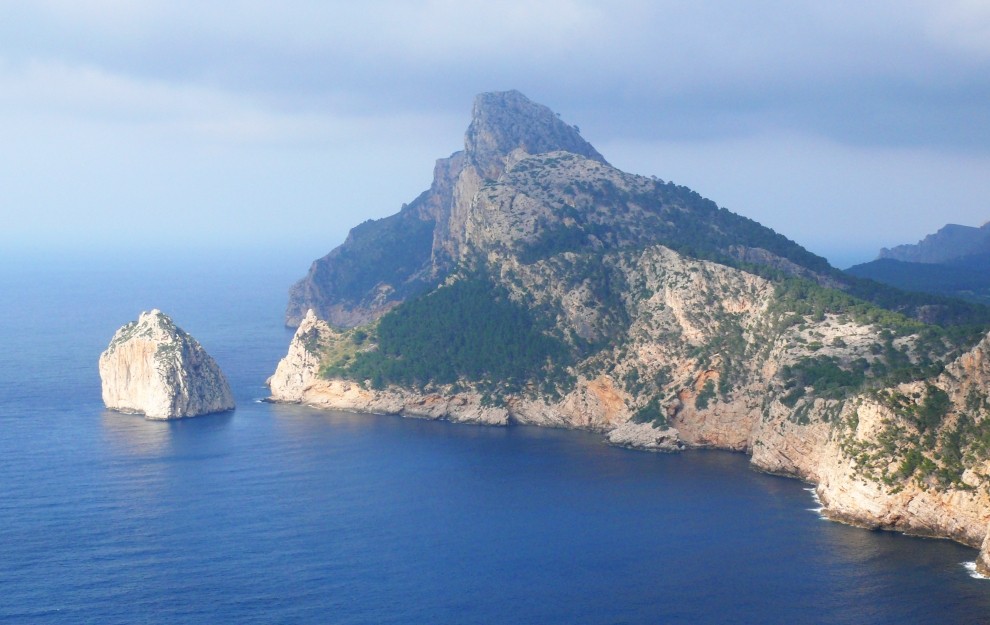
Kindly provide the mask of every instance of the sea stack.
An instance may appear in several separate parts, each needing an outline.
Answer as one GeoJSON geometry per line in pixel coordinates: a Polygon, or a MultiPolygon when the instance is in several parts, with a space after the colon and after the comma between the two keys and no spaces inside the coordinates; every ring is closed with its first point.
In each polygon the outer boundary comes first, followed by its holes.
{"type": "Polygon", "coordinates": [[[216,362],[192,336],[176,326],[170,318],[158,309],[142,313],[137,321],[128,323],[117,331],[99,359],[103,401],[108,408],[122,412],[143,414],[149,419],[162,420],[196,416],[230,410],[235,407],[229,384],[216,362]]]}

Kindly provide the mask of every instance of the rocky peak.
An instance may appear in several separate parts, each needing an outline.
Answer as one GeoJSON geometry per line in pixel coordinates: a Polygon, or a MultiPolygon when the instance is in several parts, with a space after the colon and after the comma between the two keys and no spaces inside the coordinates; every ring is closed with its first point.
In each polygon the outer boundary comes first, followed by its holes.
{"type": "Polygon", "coordinates": [[[491,92],[478,95],[474,102],[471,122],[465,136],[465,151],[483,179],[496,180],[504,169],[506,160],[515,150],[520,149],[531,156],[556,151],[566,151],[605,163],[604,157],[589,143],[581,137],[577,128],[565,123],[549,108],[531,101],[518,91],[512,90],[501,92],[491,92]]]}
{"type": "Polygon", "coordinates": [[[350,327],[371,321],[410,296],[434,285],[458,262],[465,243],[465,230],[478,192],[486,183],[497,180],[513,164],[527,157],[554,152],[567,152],[604,164],[605,160],[579,133],[576,127],[566,124],[549,108],[531,101],[518,91],[482,93],[475,98],[471,122],[465,136],[465,149],[437,162],[431,187],[396,214],[356,227],[344,243],[313,264],[308,275],[292,287],[286,314],[287,325],[299,325],[309,308],[335,326],[350,327]]]}
{"type": "Polygon", "coordinates": [[[108,408],[123,412],[144,414],[150,419],[169,419],[193,416],[234,409],[234,400],[226,379],[217,364],[194,338],[180,328],[166,315],[157,309],[140,314],[137,321],[128,323],[117,331],[99,360],[103,400],[108,408]]]}

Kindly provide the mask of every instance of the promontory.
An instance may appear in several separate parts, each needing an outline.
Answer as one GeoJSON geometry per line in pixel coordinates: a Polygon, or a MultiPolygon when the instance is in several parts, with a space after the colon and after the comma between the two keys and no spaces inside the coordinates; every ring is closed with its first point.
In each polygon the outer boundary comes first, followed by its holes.
{"type": "Polygon", "coordinates": [[[108,408],[122,412],[143,414],[149,419],[162,420],[196,416],[230,410],[236,407],[228,382],[216,362],[194,338],[177,326],[167,315],[156,309],[141,313],[137,321],[130,322],[118,330],[99,359],[103,401],[108,408]]]}
{"type": "Polygon", "coordinates": [[[323,407],[499,425],[523,424],[600,430],[614,444],[664,451],[710,447],[747,452],[754,468],[814,482],[826,517],[859,525],[948,538],[984,550],[977,568],[990,575],[990,308],[976,303],[899,289],[846,274],[779,233],[721,207],[685,186],[618,170],[551,110],[512,91],[478,95],[461,150],[437,162],[431,186],[394,215],[356,226],[341,245],[313,263],[309,273],[292,288],[285,321],[299,330],[270,384],[273,399],[323,407]]]}

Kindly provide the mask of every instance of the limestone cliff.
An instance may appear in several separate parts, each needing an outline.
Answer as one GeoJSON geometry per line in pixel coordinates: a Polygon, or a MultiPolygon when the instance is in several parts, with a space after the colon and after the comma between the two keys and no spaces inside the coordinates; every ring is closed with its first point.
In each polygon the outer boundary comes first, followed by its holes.
{"type": "Polygon", "coordinates": [[[515,93],[479,96],[464,151],[438,164],[433,188],[387,222],[356,228],[348,242],[317,263],[301,289],[350,280],[363,286],[352,292],[322,290],[324,299],[294,297],[289,309],[302,323],[270,383],[273,399],[323,407],[502,425],[518,423],[602,431],[613,444],[666,451],[687,447],[712,447],[750,453],[754,468],[816,482],[828,515],[840,521],[949,538],[979,547],[990,523],[990,375],[980,334],[922,323],[917,319],[986,319],[986,309],[914,297],[847,279],[821,259],[775,232],[723,209],[683,186],[615,170],[571,128],[515,93]],[[395,257],[367,266],[404,240],[398,234],[427,221],[416,262],[395,264],[417,283],[381,279],[395,257]],[[869,296],[916,319],[874,305],[852,295],[869,296]],[[312,308],[303,319],[299,306],[312,308]]]}
{"type": "Polygon", "coordinates": [[[480,94],[475,100],[471,123],[465,137],[465,149],[437,162],[431,187],[395,215],[378,220],[365,222],[352,230],[343,244],[312,264],[308,275],[291,288],[285,323],[291,326],[298,325],[309,308],[338,326],[351,327],[369,322],[403,300],[432,285],[454,265],[462,242],[463,224],[470,212],[475,195],[483,184],[498,179],[507,165],[528,155],[563,150],[605,163],[600,154],[578,134],[577,129],[564,123],[549,108],[533,102],[517,91],[480,94]]]}
{"type": "Polygon", "coordinates": [[[831,517],[867,526],[894,529],[927,536],[947,537],[974,547],[984,546],[982,571],[986,571],[987,528],[990,523],[990,363],[990,336],[986,336],[974,347],[947,365],[939,376],[880,389],[849,401],[823,452],[819,470],[819,495],[831,517]]]}
{"type": "Polygon", "coordinates": [[[985,577],[990,577],[990,529],[988,529],[986,536],[981,544],[980,551],[977,557],[976,564],[976,572],[985,577]]]}
{"type": "Polygon", "coordinates": [[[131,322],[118,330],[99,359],[103,401],[108,408],[123,412],[144,414],[148,419],[170,419],[195,416],[234,409],[235,405],[227,380],[216,363],[195,339],[174,324],[170,318],[157,309],[141,313],[137,322],[131,322]]]}

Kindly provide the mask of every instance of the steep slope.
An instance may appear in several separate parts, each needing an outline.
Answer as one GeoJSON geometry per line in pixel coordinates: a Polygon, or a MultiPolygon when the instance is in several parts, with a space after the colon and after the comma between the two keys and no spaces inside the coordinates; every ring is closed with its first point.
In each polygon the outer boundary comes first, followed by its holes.
{"type": "MultiPolygon", "coordinates": [[[[721,208],[684,187],[615,170],[595,152],[560,149],[531,153],[557,144],[545,141],[482,142],[494,160],[485,165],[470,129],[449,211],[435,220],[429,262],[422,267],[419,291],[387,296],[363,308],[359,328],[355,318],[312,306],[270,384],[274,399],[329,407],[493,424],[521,423],[612,432],[616,443],[665,450],[706,446],[749,452],[755,467],[817,482],[830,514],[840,520],[949,537],[978,547],[990,513],[985,450],[968,442],[982,437],[983,412],[974,412],[961,398],[989,383],[978,365],[982,329],[928,325],[851,296],[864,293],[920,318],[986,319],[986,310],[904,293],[847,277],[785,237],[721,208]]],[[[531,125],[502,118],[508,128],[531,125]]],[[[336,298],[339,311],[352,304],[336,298]]]]}
{"type": "Polygon", "coordinates": [[[901,530],[925,536],[947,537],[974,547],[983,545],[990,519],[990,405],[987,395],[990,384],[990,337],[985,337],[979,344],[948,365],[942,374],[928,379],[904,383],[860,395],[848,403],[831,435],[818,467],[819,495],[830,517],[870,527],[901,530]]]}
{"type": "Polygon", "coordinates": [[[762,275],[803,277],[931,323],[985,322],[990,313],[927,297],[911,297],[877,282],[850,277],[787,238],[751,220],[723,209],[689,189],[649,177],[629,175],[614,168],[575,130],[547,108],[514,91],[482,94],[476,98],[465,140],[465,149],[437,162],[431,187],[395,215],[355,226],[343,244],[312,264],[308,275],[291,288],[285,323],[295,327],[309,308],[336,327],[353,327],[371,322],[400,303],[439,285],[458,265],[474,263],[480,252],[499,247],[512,249],[523,263],[567,250],[579,252],[658,243],[691,256],[759,271],[762,275]]]}
{"type": "MultiPolygon", "coordinates": [[[[662,243],[693,255],[768,267],[835,286],[842,275],[821,259],[768,228],[720,208],[687,188],[616,170],[570,126],[548,108],[530,101],[517,91],[479,94],[465,138],[465,149],[437,162],[431,187],[394,216],[364,223],[353,229],[343,244],[312,264],[308,275],[291,288],[285,323],[295,326],[309,308],[337,327],[353,327],[373,320],[397,304],[436,285],[481,244],[478,215],[489,214],[498,219],[499,207],[524,193],[532,205],[539,204],[538,213],[527,216],[541,221],[528,224],[530,255],[563,250],[566,246],[662,243]],[[480,212],[475,204],[481,198],[491,205],[492,213],[480,212]],[[623,219],[622,232],[616,231],[615,218],[623,219]]],[[[503,233],[504,243],[521,232],[515,227],[503,233]]]]}
{"type": "Polygon", "coordinates": [[[353,229],[343,244],[313,264],[307,276],[291,288],[285,323],[295,326],[310,307],[337,326],[350,327],[372,320],[409,296],[435,285],[451,268],[456,258],[464,221],[470,211],[470,204],[477,191],[485,182],[497,179],[508,164],[527,156],[561,149],[604,163],[603,157],[570,126],[561,121],[549,108],[532,102],[516,91],[480,94],[475,100],[471,123],[465,137],[465,149],[437,162],[431,187],[394,216],[374,221],[368,221],[353,229]]]}

